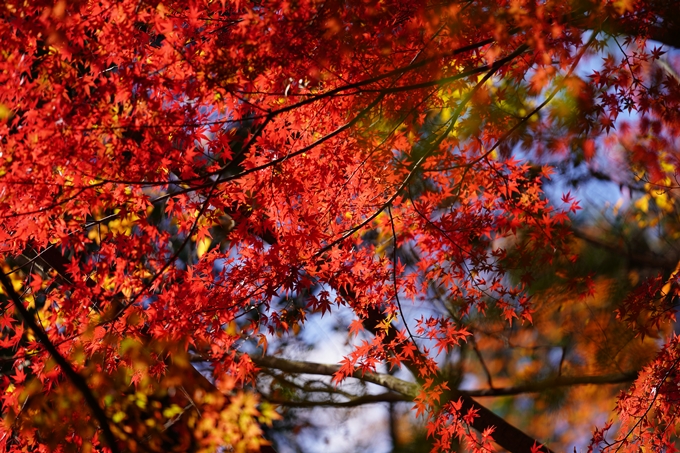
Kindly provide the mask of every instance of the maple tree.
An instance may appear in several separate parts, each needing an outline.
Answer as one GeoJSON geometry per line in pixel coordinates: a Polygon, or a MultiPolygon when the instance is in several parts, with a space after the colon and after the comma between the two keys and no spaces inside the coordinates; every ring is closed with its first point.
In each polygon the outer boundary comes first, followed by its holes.
{"type": "MultiPolygon", "coordinates": [[[[162,451],[271,450],[262,430],[282,415],[277,406],[351,405],[408,400],[424,422],[434,450],[491,451],[495,444],[513,453],[547,451],[553,445],[568,445],[570,433],[555,434],[537,406],[532,429],[488,409],[480,398],[546,391],[564,401],[555,390],[586,384],[609,385],[603,400],[614,402],[610,384],[633,383],[618,399],[616,420],[587,433],[592,451],[669,450],[675,448],[680,355],[673,325],[678,273],[673,258],[630,246],[628,262],[646,265],[645,272],[591,263],[620,245],[570,220],[581,207],[571,192],[550,198],[544,188],[563,168],[587,168],[592,178],[609,179],[597,169],[612,146],[620,152],[621,185],[637,183],[639,198],[623,220],[640,228],[659,228],[659,237],[678,238],[675,212],[679,78],[663,53],[680,45],[680,16],[670,0],[381,2],[301,1],[6,1],[0,16],[0,197],[2,398],[1,451],[162,451]],[[313,319],[326,316],[351,335],[352,348],[338,364],[324,364],[287,358],[281,341],[297,341],[313,319]],[[341,390],[352,379],[380,386],[385,392],[356,394],[341,390]],[[533,340],[553,345],[548,352],[528,354],[508,344],[533,340]],[[462,377],[475,374],[488,382],[488,388],[461,390],[462,377]],[[542,354],[562,351],[556,367],[542,354]]],[[[582,405],[595,397],[583,390],[582,405]]]]}

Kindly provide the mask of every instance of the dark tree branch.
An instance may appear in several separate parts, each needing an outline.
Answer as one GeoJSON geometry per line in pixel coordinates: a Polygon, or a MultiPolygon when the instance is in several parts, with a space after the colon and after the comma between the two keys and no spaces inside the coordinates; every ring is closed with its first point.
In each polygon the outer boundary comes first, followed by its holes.
{"type": "Polygon", "coordinates": [[[0,271],[0,282],[11,299],[20,315],[25,325],[40,341],[43,347],[59,366],[76,388],[83,396],[87,405],[102,429],[103,435],[112,453],[120,453],[116,438],[111,429],[110,423],[106,414],[99,404],[92,390],[88,387],[87,382],[71,365],[67,359],[61,354],[49,338],[46,332],[37,323],[32,315],[24,306],[20,296],[14,289],[10,280],[5,273],[0,271]]]}
{"type": "Polygon", "coordinates": [[[398,393],[390,392],[385,392],[380,394],[368,394],[351,398],[347,401],[335,401],[327,400],[315,401],[307,400],[297,401],[271,397],[267,397],[267,401],[271,403],[287,407],[309,408],[310,407],[329,407],[344,408],[355,407],[363,405],[370,404],[390,402],[403,402],[412,401],[412,399],[398,393]]]}
{"type": "Polygon", "coordinates": [[[675,270],[678,263],[678,257],[673,257],[669,258],[651,254],[642,254],[634,253],[629,250],[627,251],[620,245],[592,236],[585,232],[573,227],[572,232],[575,237],[597,247],[619,255],[623,253],[631,264],[640,265],[646,267],[661,269],[665,270],[669,272],[675,270]]]}
{"type": "Polygon", "coordinates": [[[469,396],[478,397],[489,397],[510,396],[531,393],[536,393],[560,387],[569,387],[583,385],[604,385],[626,383],[634,381],[637,376],[637,372],[631,372],[629,373],[622,373],[605,375],[581,376],[561,376],[530,383],[508,387],[461,391],[463,393],[469,396]]]}

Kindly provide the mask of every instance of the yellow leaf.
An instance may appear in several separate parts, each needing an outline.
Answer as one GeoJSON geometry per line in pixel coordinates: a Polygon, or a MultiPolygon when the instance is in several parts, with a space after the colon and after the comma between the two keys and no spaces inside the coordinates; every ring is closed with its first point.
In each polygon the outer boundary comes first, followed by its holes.
{"type": "Polygon", "coordinates": [[[125,412],[121,411],[117,411],[112,417],[112,421],[115,423],[119,423],[124,419],[126,415],[125,412]]]}
{"type": "Polygon", "coordinates": [[[200,259],[209,249],[212,242],[210,237],[205,237],[197,242],[197,254],[200,259]]]}
{"type": "Polygon", "coordinates": [[[232,322],[228,323],[226,328],[225,331],[228,335],[237,335],[238,329],[237,325],[235,321],[230,321],[232,322]]]}
{"type": "Polygon", "coordinates": [[[12,113],[12,111],[4,105],[0,103],[0,120],[5,120],[11,117],[12,113]]]}
{"type": "Polygon", "coordinates": [[[634,204],[636,208],[645,213],[647,213],[649,208],[649,195],[645,195],[639,199],[634,204]]]}

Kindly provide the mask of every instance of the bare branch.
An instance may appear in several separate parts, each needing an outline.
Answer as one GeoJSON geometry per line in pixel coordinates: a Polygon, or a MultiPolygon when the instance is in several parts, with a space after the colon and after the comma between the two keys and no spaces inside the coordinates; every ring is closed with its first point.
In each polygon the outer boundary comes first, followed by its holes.
{"type": "Polygon", "coordinates": [[[620,245],[603,240],[603,239],[592,236],[585,232],[573,227],[572,232],[575,237],[584,241],[592,245],[619,255],[623,252],[630,263],[653,268],[668,270],[674,270],[678,262],[678,257],[673,257],[669,258],[650,254],[639,254],[633,253],[629,250],[627,251],[620,245]]]}
{"type": "Polygon", "coordinates": [[[403,395],[392,392],[385,392],[380,394],[370,394],[354,397],[347,401],[333,401],[329,400],[323,401],[312,401],[308,400],[298,401],[294,401],[269,397],[266,398],[268,402],[279,405],[289,407],[298,407],[302,408],[315,407],[332,407],[341,408],[356,407],[362,405],[389,402],[400,402],[411,401],[411,399],[403,395]]]}
{"type": "MultiPolygon", "coordinates": [[[[583,385],[605,385],[625,383],[635,381],[638,372],[633,372],[602,375],[570,376],[562,376],[510,387],[469,390],[460,390],[459,394],[471,397],[488,397],[509,396],[530,393],[535,393],[559,387],[567,387],[583,385]]],[[[340,365],[335,365],[293,360],[270,356],[250,358],[259,367],[282,371],[287,373],[332,376],[339,371],[340,365]]],[[[406,381],[387,374],[367,372],[363,373],[358,370],[351,377],[367,382],[379,385],[407,397],[412,398],[418,394],[420,388],[418,384],[406,381]]],[[[320,401],[315,403],[322,405],[320,401]]]]}
{"type": "Polygon", "coordinates": [[[472,397],[488,397],[509,396],[530,393],[536,393],[547,390],[560,387],[567,387],[583,385],[605,385],[627,383],[634,381],[637,376],[637,372],[631,372],[629,373],[624,373],[595,376],[563,376],[511,387],[461,391],[460,392],[472,397]]]}
{"type": "MultiPolygon", "coordinates": [[[[340,369],[339,365],[324,364],[309,362],[290,360],[271,356],[257,357],[252,356],[251,360],[260,367],[267,368],[271,368],[290,373],[301,374],[307,374],[331,376],[335,375],[340,369]]],[[[406,381],[387,374],[357,371],[352,376],[363,381],[379,385],[393,391],[413,399],[418,395],[420,388],[418,384],[406,381]]]]}

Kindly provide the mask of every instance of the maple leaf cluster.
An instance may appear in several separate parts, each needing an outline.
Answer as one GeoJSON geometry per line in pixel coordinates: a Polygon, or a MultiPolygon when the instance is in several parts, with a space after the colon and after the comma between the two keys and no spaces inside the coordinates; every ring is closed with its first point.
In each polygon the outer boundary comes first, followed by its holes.
{"type": "MultiPolygon", "coordinates": [[[[546,447],[460,391],[444,373],[441,358],[474,344],[474,320],[485,319],[511,329],[544,318],[532,296],[538,268],[573,265],[578,259],[570,219],[581,207],[569,192],[557,203],[543,189],[553,172],[550,158],[595,161],[604,145],[626,149],[631,169],[645,174],[646,184],[670,186],[678,164],[679,78],[659,62],[664,51],[647,40],[675,47],[673,2],[453,1],[255,1],[37,0],[29,3],[7,0],[0,15],[0,258],[3,264],[0,327],[2,409],[0,451],[212,451],[228,447],[240,452],[271,448],[263,437],[263,428],[282,416],[255,392],[261,367],[331,376],[337,386],[350,378],[369,379],[409,398],[426,420],[437,451],[454,450],[460,441],[471,451],[491,451],[495,443],[510,451],[548,451],[546,447]],[[332,315],[349,309],[348,332],[362,338],[336,368],[268,359],[268,342],[299,334],[309,316],[332,315]],[[623,56],[609,56],[587,77],[580,68],[585,60],[604,53],[610,40],[620,39],[623,56]],[[416,383],[396,383],[377,372],[385,365],[408,369],[416,383]],[[401,301],[425,308],[417,319],[407,318],[401,301]],[[207,365],[205,378],[191,362],[207,365]]],[[[670,450],[676,420],[677,342],[674,336],[619,401],[623,449],[651,443],[670,450]]],[[[645,283],[617,306],[620,322],[633,329],[669,329],[663,314],[673,307],[674,276],[645,283]]],[[[597,284],[591,276],[564,275],[564,288],[577,301],[596,296],[597,284]]],[[[601,430],[592,443],[612,448],[601,430]]],[[[649,199],[660,205],[663,195],[650,192],[649,199]]]]}

